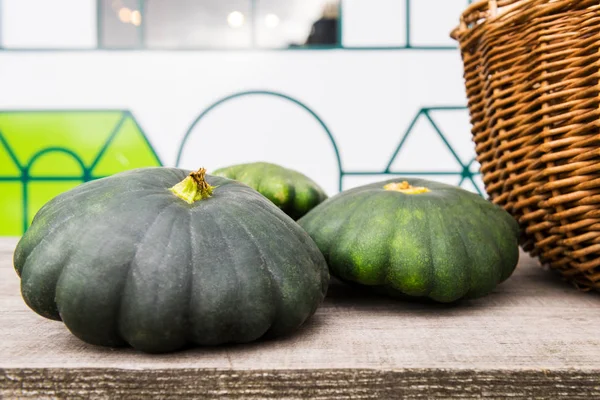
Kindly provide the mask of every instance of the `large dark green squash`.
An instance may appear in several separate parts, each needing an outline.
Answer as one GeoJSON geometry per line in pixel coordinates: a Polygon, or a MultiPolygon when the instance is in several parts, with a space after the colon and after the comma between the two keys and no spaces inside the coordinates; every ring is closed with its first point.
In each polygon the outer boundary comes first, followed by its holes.
{"type": "Polygon", "coordinates": [[[127,172],[84,184],[51,200],[36,215],[30,228],[19,242],[14,255],[14,265],[21,278],[22,295],[29,306],[42,316],[63,321],[70,331],[82,340],[96,345],[117,346],[128,344],[146,352],[164,352],[178,349],[188,344],[215,345],[230,342],[249,342],[266,335],[278,336],[292,332],[313,314],[325,295],[329,277],[325,260],[312,240],[295,222],[256,191],[232,180],[197,173],[171,168],[146,168],[127,172]]]}
{"type": "Polygon", "coordinates": [[[236,180],[250,186],[265,196],[292,218],[297,220],[326,199],[327,195],[319,185],[302,173],[274,164],[262,162],[240,164],[219,169],[213,172],[213,175],[220,176],[236,180]]]}
{"type": "Polygon", "coordinates": [[[477,297],[490,293],[496,285],[509,277],[515,268],[518,260],[518,226],[515,220],[502,209],[477,195],[456,187],[420,179],[407,179],[402,183],[395,179],[352,189],[338,194],[317,207],[298,221],[316,242],[327,260],[331,274],[343,280],[371,287],[387,294],[429,298],[441,302],[451,302],[464,297],[477,297]]]}

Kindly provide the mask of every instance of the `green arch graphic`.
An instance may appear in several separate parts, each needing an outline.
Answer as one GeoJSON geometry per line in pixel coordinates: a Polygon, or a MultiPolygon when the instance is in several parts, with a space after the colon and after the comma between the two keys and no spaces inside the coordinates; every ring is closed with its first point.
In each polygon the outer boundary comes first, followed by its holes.
{"type": "MultiPolygon", "coordinates": [[[[39,151],[31,158],[23,170],[22,181],[23,217],[23,232],[28,228],[31,215],[30,210],[31,206],[30,195],[30,185],[43,182],[62,181],[68,187],[77,185],[86,181],[87,169],[79,156],[73,151],[65,148],[55,147],[50,147],[39,151]],[[81,170],[81,176],[34,176],[31,173],[31,169],[40,158],[46,155],[55,153],[63,154],[68,156],[78,164],[81,170]]],[[[62,185],[62,190],[66,187],[62,185]]]]}
{"type": "Polygon", "coordinates": [[[38,159],[45,155],[49,153],[61,153],[69,156],[73,158],[80,167],[83,174],[81,179],[84,179],[87,171],[87,169],[84,163],[80,157],[73,151],[69,149],[65,148],[57,147],[50,147],[39,151],[30,159],[28,165],[24,169],[25,174],[27,177],[31,176],[30,172],[31,168],[38,159]]]}
{"type": "Polygon", "coordinates": [[[212,104],[203,111],[199,115],[190,126],[183,138],[177,153],[176,166],[180,166],[183,151],[192,132],[196,125],[207,115],[213,110],[219,106],[231,100],[238,98],[252,96],[269,96],[282,99],[298,106],[310,114],[316,120],[326,133],[332,145],[337,163],[338,171],[339,190],[342,191],[341,183],[341,179],[343,171],[340,153],[337,145],[332,133],[323,120],[310,108],[305,104],[294,98],[284,94],[276,92],[264,90],[254,90],[236,93],[229,95],[219,100],[212,104]]]}

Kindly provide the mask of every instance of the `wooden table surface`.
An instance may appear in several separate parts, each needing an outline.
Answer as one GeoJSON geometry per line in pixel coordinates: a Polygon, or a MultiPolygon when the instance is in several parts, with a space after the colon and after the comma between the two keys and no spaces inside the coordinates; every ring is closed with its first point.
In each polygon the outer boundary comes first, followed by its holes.
{"type": "Polygon", "coordinates": [[[220,395],[229,398],[470,398],[474,397],[553,398],[600,398],[600,296],[595,293],[580,293],[523,253],[516,273],[489,296],[451,306],[400,301],[364,294],[340,284],[332,284],[325,302],[310,321],[296,334],[285,338],[245,345],[192,349],[166,355],[147,355],[128,349],[110,349],[87,345],[71,335],[62,323],[43,319],[28,308],[20,297],[19,280],[12,266],[12,253],[17,239],[0,239],[0,398],[119,398],[142,396],[146,398],[212,398],[220,395]]]}

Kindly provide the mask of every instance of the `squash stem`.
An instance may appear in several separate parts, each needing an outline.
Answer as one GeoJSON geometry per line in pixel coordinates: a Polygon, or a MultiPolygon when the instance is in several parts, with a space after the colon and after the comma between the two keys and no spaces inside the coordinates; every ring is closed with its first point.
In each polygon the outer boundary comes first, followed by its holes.
{"type": "Polygon", "coordinates": [[[426,193],[430,191],[427,187],[416,187],[411,185],[406,181],[404,181],[400,183],[390,183],[384,186],[384,189],[390,191],[395,191],[400,192],[406,194],[417,194],[426,193]]]}
{"type": "Polygon", "coordinates": [[[173,193],[178,197],[190,204],[192,204],[196,201],[205,199],[211,197],[214,187],[208,184],[205,179],[206,169],[201,168],[197,171],[193,172],[183,180],[169,189],[173,193]]]}

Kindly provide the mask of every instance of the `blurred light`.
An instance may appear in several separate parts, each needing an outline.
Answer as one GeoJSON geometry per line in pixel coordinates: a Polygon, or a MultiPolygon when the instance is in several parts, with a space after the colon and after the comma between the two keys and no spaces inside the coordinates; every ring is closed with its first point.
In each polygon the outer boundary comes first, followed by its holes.
{"type": "Polygon", "coordinates": [[[275,28],[279,25],[280,21],[279,17],[275,14],[270,13],[265,16],[265,20],[264,20],[266,27],[271,29],[275,28]]]}
{"type": "Polygon", "coordinates": [[[245,19],[244,14],[238,11],[233,11],[228,15],[227,19],[229,26],[233,28],[237,28],[241,27],[244,23],[245,19]]]}
{"type": "Polygon", "coordinates": [[[114,11],[118,13],[119,9],[123,7],[121,0],[112,0],[112,2],[111,6],[114,11]]]}
{"type": "Polygon", "coordinates": [[[131,23],[136,26],[140,26],[141,24],[142,17],[140,11],[136,10],[132,11],[130,18],[131,23]]]}
{"type": "Polygon", "coordinates": [[[118,13],[119,19],[124,23],[129,23],[131,20],[132,15],[132,11],[128,8],[126,7],[124,7],[120,9],[118,13]]]}

